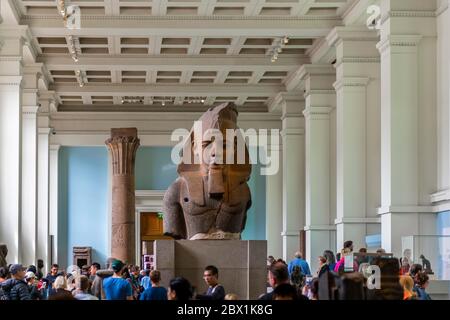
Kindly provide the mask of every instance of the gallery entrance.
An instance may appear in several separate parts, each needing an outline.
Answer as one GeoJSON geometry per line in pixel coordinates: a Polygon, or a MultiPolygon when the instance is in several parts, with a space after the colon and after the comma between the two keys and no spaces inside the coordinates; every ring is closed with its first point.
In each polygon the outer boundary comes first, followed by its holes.
{"type": "Polygon", "coordinates": [[[153,244],[155,240],[166,239],[170,239],[172,238],[163,235],[163,219],[161,214],[157,212],[141,212],[140,217],[140,255],[141,259],[140,260],[141,268],[146,269],[152,269],[154,265],[154,259],[153,244]]]}

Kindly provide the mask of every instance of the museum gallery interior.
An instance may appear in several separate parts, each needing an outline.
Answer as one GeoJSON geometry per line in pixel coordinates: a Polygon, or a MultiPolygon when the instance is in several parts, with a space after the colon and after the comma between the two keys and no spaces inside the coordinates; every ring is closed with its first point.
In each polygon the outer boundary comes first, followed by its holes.
{"type": "Polygon", "coordinates": [[[405,257],[429,270],[429,292],[435,299],[449,299],[450,278],[450,0],[78,0],[0,0],[0,242],[6,250],[0,256],[8,264],[36,265],[41,258],[45,275],[56,262],[62,271],[72,265],[106,264],[110,256],[145,269],[159,269],[165,286],[171,277],[182,275],[201,288],[204,266],[218,265],[223,285],[249,300],[266,290],[267,256],[290,262],[298,251],[315,274],[325,249],[339,254],[347,240],[353,241],[354,252],[366,247],[368,255],[382,252],[391,257],[405,257]],[[245,134],[244,165],[200,163],[173,162],[177,155],[197,155],[214,144],[218,155],[217,141],[200,136],[209,128],[223,133],[229,128],[245,134]],[[195,131],[197,123],[203,124],[203,131],[195,131]],[[185,137],[201,140],[185,142],[185,137]]]}

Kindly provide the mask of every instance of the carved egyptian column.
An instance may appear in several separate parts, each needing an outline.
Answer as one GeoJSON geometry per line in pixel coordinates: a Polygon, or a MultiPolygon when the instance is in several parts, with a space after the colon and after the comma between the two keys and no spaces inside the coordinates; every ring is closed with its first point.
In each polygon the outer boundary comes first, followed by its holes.
{"type": "Polygon", "coordinates": [[[136,151],[139,146],[139,141],[136,128],[121,128],[119,129],[111,129],[111,137],[105,142],[109,148],[112,161],[112,215],[111,256],[129,263],[134,263],[135,259],[135,181],[134,172],[136,151]]]}

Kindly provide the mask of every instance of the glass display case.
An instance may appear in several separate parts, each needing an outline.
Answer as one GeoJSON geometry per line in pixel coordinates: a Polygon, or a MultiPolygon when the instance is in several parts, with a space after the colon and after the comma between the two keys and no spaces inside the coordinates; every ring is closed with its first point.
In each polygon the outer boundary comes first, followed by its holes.
{"type": "Polygon", "coordinates": [[[431,279],[444,280],[450,280],[450,236],[438,235],[422,235],[420,236],[408,236],[402,237],[402,259],[406,261],[410,260],[410,264],[421,264],[426,272],[428,273],[431,279]]]}

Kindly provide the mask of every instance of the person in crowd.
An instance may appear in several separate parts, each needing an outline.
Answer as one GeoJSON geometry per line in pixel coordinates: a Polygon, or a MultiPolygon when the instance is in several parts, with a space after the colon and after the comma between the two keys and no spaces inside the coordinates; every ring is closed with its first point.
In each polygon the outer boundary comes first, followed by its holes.
{"type": "Polygon", "coordinates": [[[301,270],[302,273],[307,276],[311,275],[310,269],[308,264],[302,257],[301,253],[298,251],[294,254],[295,258],[291,261],[289,262],[288,267],[288,271],[290,275],[293,271],[294,266],[296,265],[300,266],[301,270]]]}
{"type": "Polygon", "coordinates": [[[29,291],[28,286],[24,279],[25,277],[25,268],[20,264],[12,264],[9,268],[9,273],[11,274],[11,278],[7,280],[0,283],[0,289],[4,292],[0,299],[7,300],[31,300],[31,296],[29,291]]]}
{"type": "Polygon", "coordinates": [[[8,253],[8,249],[6,244],[0,243],[0,268],[4,268],[9,269],[6,259],[7,253],[8,253]]]}
{"type": "Polygon", "coordinates": [[[426,291],[427,286],[428,288],[429,282],[429,276],[423,271],[419,271],[415,276],[415,282],[414,291],[416,292],[418,301],[419,300],[432,300],[428,293],[426,291]]]}
{"type": "Polygon", "coordinates": [[[192,297],[192,287],[190,283],[187,279],[181,277],[177,277],[177,278],[172,279],[169,284],[167,295],[168,300],[172,300],[185,301],[190,300],[192,297]]]}
{"type": "Polygon", "coordinates": [[[102,283],[102,279],[97,273],[100,269],[101,271],[101,266],[99,263],[95,262],[91,264],[90,271],[90,279],[89,277],[90,283],[90,293],[99,299],[101,299],[102,283]]]}
{"type": "Polygon", "coordinates": [[[403,300],[403,289],[400,283],[399,279],[400,267],[397,258],[389,258],[379,256],[381,257],[377,257],[373,260],[373,264],[378,266],[380,269],[380,289],[376,289],[368,290],[367,295],[368,300],[403,300]]]}
{"type": "Polygon", "coordinates": [[[300,266],[299,265],[295,265],[293,268],[293,270],[289,277],[290,279],[290,283],[298,289],[299,289],[303,286],[304,282],[305,275],[303,274],[300,266]]]}
{"type": "Polygon", "coordinates": [[[125,264],[119,260],[113,261],[111,266],[114,272],[112,276],[103,280],[103,289],[105,296],[106,300],[133,300],[133,294],[131,285],[123,276],[123,272],[125,268],[125,264]]]}
{"type": "Polygon", "coordinates": [[[42,296],[38,288],[38,282],[36,278],[36,275],[31,271],[27,271],[25,275],[25,279],[27,283],[29,289],[30,295],[32,300],[42,300],[42,296]]]}
{"type": "MultiPolygon", "coordinates": [[[[351,249],[349,247],[345,247],[341,250],[340,259],[336,264],[334,270],[334,272],[341,274],[343,274],[345,270],[345,258],[347,255],[351,255],[352,253],[351,249]]],[[[358,266],[356,262],[357,261],[353,261],[353,271],[356,272],[358,271],[358,266]]]]}
{"type": "Polygon", "coordinates": [[[283,283],[274,288],[273,294],[272,297],[273,300],[298,300],[297,291],[295,287],[287,283],[283,283]]]}
{"type": "Polygon", "coordinates": [[[218,268],[212,265],[208,265],[204,270],[204,274],[203,278],[208,286],[208,288],[205,294],[198,294],[195,299],[202,300],[224,300],[225,294],[225,290],[223,286],[218,283],[218,268]]]}
{"type": "Polygon", "coordinates": [[[311,283],[310,287],[310,291],[311,295],[310,300],[320,300],[318,299],[319,285],[319,280],[318,278],[314,278],[311,283]]]}
{"type": "Polygon", "coordinates": [[[367,255],[367,249],[365,248],[360,248],[359,250],[359,254],[356,260],[358,266],[362,264],[363,263],[369,263],[369,257],[367,255]]]}
{"type": "Polygon", "coordinates": [[[141,274],[144,273],[144,275],[141,279],[140,281],[140,285],[143,289],[144,291],[148,289],[152,285],[151,283],[150,274],[150,270],[143,270],[142,269],[141,274]]]}
{"type": "Polygon", "coordinates": [[[65,276],[61,275],[58,275],[53,283],[53,285],[54,291],[49,295],[48,300],[75,300],[75,299],[70,291],[68,291],[67,280],[65,276]]]}
{"type": "Polygon", "coordinates": [[[0,283],[4,282],[5,281],[9,278],[9,273],[7,268],[5,267],[0,267],[0,283]]]}
{"type": "Polygon", "coordinates": [[[420,264],[412,264],[410,267],[409,271],[409,275],[414,279],[415,279],[416,274],[422,271],[423,269],[422,265],[420,264]]]}
{"type": "Polygon", "coordinates": [[[76,289],[73,293],[73,296],[78,300],[99,300],[97,297],[88,293],[89,287],[89,278],[84,275],[80,275],[76,280],[76,289]]]}
{"type": "MultiPolygon", "coordinates": [[[[273,295],[276,287],[282,284],[286,284],[292,286],[296,290],[294,286],[290,285],[289,280],[289,274],[287,266],[285,263],[278,261],[273,263],[269,269],[268,274],[269,283],[274,290],[268,293],[264,294],[259,297],[259,300],[273,300],[273,295]]],[[[297,297],[302,300],[303,299],[307,299],[302,294],[297,297]]]]}
{"type": "Polygon", "coordinates": [[[81,269],[81,275],[84,275],[89,278],[90,276],[90,266],[88,265],[83,265],[81,269]]]}
{"type": "Polygon", "coordinates": [[[334,271],[334,268],[336,264],[336,259],[334,254],[333,251],[329,250],[325,250],[323,253],[323,255],[327,260],[327,264],[330,271],[334,271]]]}
{"type": "Polygon", "coordinates": [[[415,300],[417,299],[417,295],[415,291],[414,293],[413,287],[414,289],[414,282],[412,278],[408,275],[403,275],[401,276],[400,277],[400,285],[402,286],[404,295],[403,296],[403,300],[415,300]]]}
{"type": "Polygon", "coordinates": [[[239,300],[238,295],[234,293],[228,293],[227,295],[226,293],[224,300],[239,300]]]}
{"type": "Polygon", "coordinates": [[[130,276],[129,280],[131,285],[132,285],[133,294],[133,298],[136,300],[139,300],[139,297],[142,291],[139,279],[140,268],[137,266],[130,266],[129,270],[130,272],[130,276]]]}
{"type": "Polygon", "coordinates": [[[43,277],[43,273],[42,269],[44,268],[44,263],[42,259],[38,259],[37,262],[37,272],[35,274],[38,280],[41,280],[43,277]]]}
{"type": "Polygon", "coordinates": [[[47,275],[46,278],[48,281],[48,285],[53,286],[53,285],[55,281],[58,276],[59,267],[58,264],[53,264],[50,271],[47,275]]]}
{"type": "Polygon", "coordinates": [[[269,268],[271,264],[275,261],[275,258],[271,255],[269,255],[267,259],[267,267],[269,268]]]}
{"type": "Polygon", "coordinates": [[[150,286],[141,294],[140,299],[141,300],[167,300],[167,291],[164,287],[160,286],[161,276],[160,271],[156,270],[152,270],[149,277],[151,281],[151,286],[150,286]]]}
{"type": "Polygon", "coordinates": [[[319,277],[328,270],[329,270],[329,267],[327,263],[327,258],[323,256],[319,256],[318,259],[319,267],[317,271],[317,277],[319,277]]]}

